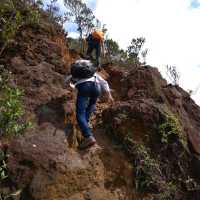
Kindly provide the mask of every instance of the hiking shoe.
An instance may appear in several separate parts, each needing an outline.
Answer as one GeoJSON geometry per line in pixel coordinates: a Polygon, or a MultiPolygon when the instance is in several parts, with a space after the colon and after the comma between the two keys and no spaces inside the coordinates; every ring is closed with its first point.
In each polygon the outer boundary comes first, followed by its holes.
{"type": "Polygon", "coordinates": [[[94,145],[95,143],[96,145],[96,141],[94,137],[92,136],[88,137],[90,138],[85,138],[81,144],[80,144],[79,148],[81,149],[85,149],[94,145]]]}

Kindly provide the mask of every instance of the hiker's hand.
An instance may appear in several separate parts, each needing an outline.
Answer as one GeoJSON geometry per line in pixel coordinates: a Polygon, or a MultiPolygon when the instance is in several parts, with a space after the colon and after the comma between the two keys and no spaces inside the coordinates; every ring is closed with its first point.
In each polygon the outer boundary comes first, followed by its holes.
{"type": "Polygon", "coordinates": [[[72,75],[67,75],[64,80],[64,82],[66,85],[70,83],[72,78],[72,75]]]}
{"type": "Polygon", "coordinates": [[[108,99],[109,103],[114,103],[114,97],[113,99],[112,95],[109,95],[108,99]]]}

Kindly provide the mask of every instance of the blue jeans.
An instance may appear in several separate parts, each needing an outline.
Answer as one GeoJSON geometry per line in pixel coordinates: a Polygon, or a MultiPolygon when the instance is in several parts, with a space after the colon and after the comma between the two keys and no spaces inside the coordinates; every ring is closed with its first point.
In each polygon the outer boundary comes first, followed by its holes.
{"type": "Polygon", "coordinates": [[[95,111],[95,107],[98,96],[99,98],[100,92],[100,91],[96,85],[95,82],[85,82],[80,84],[79,84],[75,87],[79,90],[78,91],[76,106],[76,116],[78,124],[84,137],[87,138],[91,136],[92,136],[92,132],[88,124],[91,114],[95,111]]]}
{"type": "Polygon", "coordinates": [[[91,57],[89,58],[92,59],[92,53],[94,49],[95,51],[96,59],[96,63],[95,63],[98,68],[100,63],[101,50],[101,46],[100,41],[94,39],[89,41],[88,42],[87,56],[91,57]]]}

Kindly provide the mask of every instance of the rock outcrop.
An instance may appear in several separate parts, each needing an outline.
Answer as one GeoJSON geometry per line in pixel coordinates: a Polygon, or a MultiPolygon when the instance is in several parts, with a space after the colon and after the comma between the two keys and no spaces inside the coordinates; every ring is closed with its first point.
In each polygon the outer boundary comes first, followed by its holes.
{"type": "MultiPolygon", "coordinates": [[[[200,154],[199,146],[200,118],[200,109],[189,96],[189,94],[179,87],[168,84],[161,76],[157,69],[147,66],[133,69],[132,71],[124,73],[116,72],[116,68],[110,68],[108,71],[111,78],[110,80],[111,84],[118,80],[117,83],[112,85],[117,93],[118,102],[103,111],[103,124],[109,134],[122,144],[126,153],[130,154],[135,161],[139,155],[139,160],[135,167],[139,166],[144,176],[151,172],[153,177],[158,177],[148,182],[154,182],[154,186],[143,188],[148,190],[154,188],[152,192],[157,194],[161,193],[166,194],[169,182],[173,182],[176,186],[176,190],[174,198],[179,195],[181,199],[191,198],[190,194],[190,190],[198,190],[199,178],[199,174],[196,169],[199,165],[199,158],[192,153],[200,154]],[[144,172],[140,161],[144,162],[147,155],[156,163],[158,171],[144,172]],[[183,188],[187,188],[184,198],[181,194],[185,189],[183,188]],[[193,188],[187,189],[190,180],[193,188]],[[184,177],[186,173],[189,177],[184,177]],[[177,177],[175,181],[173,177],[177,177]]],[[[156,198],[160,199],[161,195],[156,195],[156,198]]],[[[142,178],[137,173],[136,177],[142,178]]]]}

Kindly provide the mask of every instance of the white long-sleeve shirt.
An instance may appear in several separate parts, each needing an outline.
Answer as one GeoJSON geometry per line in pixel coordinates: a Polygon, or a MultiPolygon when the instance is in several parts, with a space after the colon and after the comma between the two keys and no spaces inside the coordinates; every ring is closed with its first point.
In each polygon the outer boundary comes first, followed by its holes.
{"type": "Polygon", "coordinates": [[[93,77],[86,79],[81,79],[76,82],[75,85],[76,86],[79,84],[90,81],[91,82],[96,82],[99,87],[100,85],[100,89],[102,92],[106,92],[110,94],[111,94],[111,90],[107,81],[102,78],[99,74],[95,73],[93,76],[93,77]]]}

